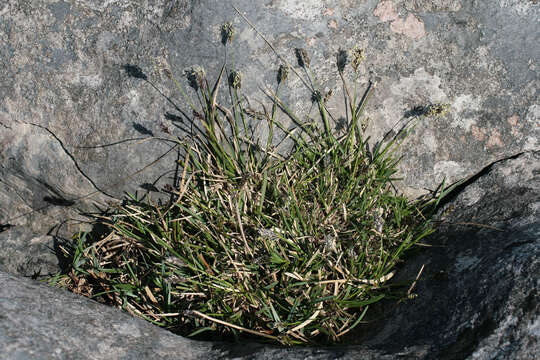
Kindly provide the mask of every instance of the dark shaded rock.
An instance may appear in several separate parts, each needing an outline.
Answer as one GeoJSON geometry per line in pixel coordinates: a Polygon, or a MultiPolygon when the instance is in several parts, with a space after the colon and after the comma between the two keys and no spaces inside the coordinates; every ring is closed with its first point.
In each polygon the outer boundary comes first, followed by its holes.
{"type": "Polygon", "coordinates": [[[414,291],[418,297],[398,304],[384,303],[383,320],[369,325],[369,333],[352,335],[349,341],[363,344],[322,348],[295,348],[289,349],[253,344],[231,344],[189,341],[119,311],[66,292],[0,272],[0,346],[6,359],[87,359],[141,359],[163,357],[174,359],[401,359],[536,359],[540,354],[540,305],[539,301],[540,243],[540,152],[528,152],[517,157],[499,162],[486,169],[455,195],[442,212],[443,225],[429,243],[431,247],[421,251],[406,263],[395,280],[414,279],[421,266],[425,266],[423,274],[414,291]]]}
{"type": "Polygon", "coordinates": [[[502,161],[490,166],[475,178],[446,205],[441,215],[443,221],[438,232],[429,242],[430,247],[409,261],[396,279],[414,279],[421,266],[426,266],[416,289],[418,297],[401,304],[385,317],[389,320],[364,344],[395,353],[407,346],[427,346],[429,358],[446,359],[534,359],[540,355],[540,282],[538,276],[540,272],[540,152],[529,152],[515,158],[502,161]]]}

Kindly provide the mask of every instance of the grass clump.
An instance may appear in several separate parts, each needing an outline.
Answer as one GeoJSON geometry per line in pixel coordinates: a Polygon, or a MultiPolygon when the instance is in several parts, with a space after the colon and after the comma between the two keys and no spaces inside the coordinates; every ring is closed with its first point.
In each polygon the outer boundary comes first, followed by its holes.
{"type": "MultiPolygon", "coordinates": [[[[92,238],[89,233],[76,233],[73,248],[64,250],[73,260],[68,274],[55,277],[56,282],[74,291],[113,305],[183,335],[194,336],[203,333],[226,335],[250,334],[287,345],[320,342],[335,342],[360,323],[371,305],[392,294],[386,283],[409,248],[434,230],[428,218],[434,201],[409,201],[395,192],[391,185],[398,161],[393,155],[401,140],[393,140],[370,149],[362,131],[362,111],[372,89],[371,83],[362,97],[350,92],[344,78],[349,52],[339,50],[336,63],[343,86],[346,111],[345,128],[339,133],[326,105],[329,95],[320,92],[309,66],[309,55],[304,49],[296,49],[299,69],[284,63],[278,70],[276,91],[264,90],[272,104],[255,112],[241,92],[242,80],[240,72],[227,65],[227,57],[216,82],[211,86],[202,67],[195,67],[185,72],[187,82],[197,95],[192,103],[180,84],[176,83],[192,109],[193,138],[189,141],[174,138],[182,148],[180,180],[168,189],[171,199],[166,205],[131,196],[100,222],[107,228],[103,236],[92,238]],[[302,120],[279,99],[279,91],[290,75],[290,69],[298,76],[304,70],[316,115],[302,120]],[[267,126],[268,139],[254,140],[249,127],[253,122],[267,126]],[[224,76],[228,80],[230,106],[218,102],[218,93],[224,76]],[[278,113],[284,114],[294,125],[286,126],[278,120],[278,113]],[[284,139],[293,145],[288,152],[281,149],[284,139]],[[276,145],[275,139],[279,133],[281,141],[276,145]]],[[[227,47],[235,31],[228,22],[222,29],[222,44],[227,47]]],[[[356,71],[362,51],[354,49],[352,63],[356,71]]]]}

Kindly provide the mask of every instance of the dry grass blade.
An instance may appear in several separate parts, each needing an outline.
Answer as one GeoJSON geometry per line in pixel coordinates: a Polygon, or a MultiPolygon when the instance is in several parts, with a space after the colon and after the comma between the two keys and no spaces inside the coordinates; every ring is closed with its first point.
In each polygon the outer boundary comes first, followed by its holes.
{"type": "Polygon", "coordinates": [[[187,312],[187,314],[193,314],[200,317],[211,321],[215,323],[219,324],[232,328],[252,334],[270,339],[274,340],[278,340],[279,339],[275,336],[269,335],[265,333],[256,331],[249,329],[220,320],[204,314],[198,311],[194,310],[187,312]]]}
{"type": "Polygon", "coordinates": [[[251,257],[255,256],[254,255],[249,245],[245,235],[242,223],[242,221],[239,208],[237,203],[235,203],[234,206],[237,222],[242,238],[244,242],[245,248],[247,250],[251,257]]]}
{"type": "Polygon", "coordinates": [[[289,330],[288,333],[293,333],[297,332],[305,327],[314,321],[320,313],[321,311],[322,303],[320,303],[321,305],[318,310],[313,313],[307,320],[295,327],[289,330]]]}

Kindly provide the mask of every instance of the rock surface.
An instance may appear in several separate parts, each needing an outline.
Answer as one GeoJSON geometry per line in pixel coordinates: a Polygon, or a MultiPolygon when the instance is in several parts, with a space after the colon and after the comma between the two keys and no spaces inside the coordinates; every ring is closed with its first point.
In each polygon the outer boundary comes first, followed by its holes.
{"type": "MultiPolygon", "coordinates": [[[[342,115],[342,96],[335,67],[335,54],[339,48],[365,48],[366,59],[359,69],[358,89],[362,89],[370,79],[378,84],[365,112],[371,120],[367,130],[375,140],[411,118],[417,107],[433,103],[451,104],[446,116],[421,121],[403,146],[403,187],[411,196],[436,187],[444,177],[450,182],[473,175],[468,184],[447,209],[448,221],[489,225],[505,231],[473,226],[444,226],[435,246],[419,256],[400,273],[403,278],[413,278],[422,264],[427,266],[417,288],[419,297],[393,310],[394,321],[379,324],[378,333],[362,340],[366,348],[284,350],[258,346],[238,346],[192,343],[82,299],[22,280],[5,273],[36,277],[57,271],[60,260],[53,254],[61,241],[86,224],[84,213],[99,211],[128,191],[146,192],[171,182],[171,167],[177,156],[165,130],[182,136],[185,125],[178,121],[181,109],[187,109],[171,81],[157,68],[167,63],[177,78],[181,78],[182,70],[193,65],[204,65],[210,78],[217,76],[225,50],[219,41],[220,24],[232,20],[237,34],[229,49],[238,68],[244,73],[243,88],[256,101],[260,86],[274,88],[278,60],[271,50],[224,0],[197,0],[102,1],[94,0],[6,0],[0,4],[0,271],[2,312],[0,343],[10,345],[11,358],[32,358],[31,351],[53,358],[100,358],[101,331],[119,339],[123,330],[94,328],[93,318],[132,324],[143,334],[162,334],[165,346],[141,336],[115,343],[129,350],[140,342],[142,357],[161,349],[185,348],[187,354],[228,358],[385,358],[411,357],[430,358],[535,358],[539,354],[538,259],[539,246],[538,157],[540,126],[538,95],[539,24],[540,4],[535,0],[346,0],[273,0],[262,2],[239,0],[234,2],[290,63],[296,63],[292,48],[304,47],[311,55],[311,65],[322,91],[335,90],[328,104],[335,115],[342,115]],[[71,341],[60,329],[75,325],[71,341]],[[94,343],[84,337],[85,333],[97,334],[94,343]],[[129,65],[142,69],[143,73],[134,73],[129,65]],[[65,315],[63,303],[73,304],[65,315]],[[79,321],[70,322],[79,313],[79,321]]],[[[297,77],[291,76],[282,97],[305,117],[311,98],[297,77]]],[[[118,353],[118,358],[138,358],[128,350],[118,353]]],[[[352,83],[354,75],[349,68],[345,75],[352,83]]]]}
{"type": "Polygon", "coordinates": [[[539,301],[540,269],[540,152],[528,152],[515,158],[502,161],[487,168],[456,194],[441,212],[442,226],[429,243],[430,247],[420,252],[408,261],[395,280],[414,279],[422,265],[425,269],[415,289],[416,297],[398,305],[384,303],[383,319],[370,325],[369,335],[356,334],[349,340],[363,344],[342,347],[286,349],[254,344],[231,344],[189,341],[127,314],[73,294],[0,272],[0,348],[4,349],[4,359],[148,359],[157,357],[173,359],[376,359],[536,359],[540,354],[540,305],[539,301]]]}
{"type": "Polygon", "coordinates": [[[441,214],[442,225],[429,243],[430,247],[410,261],[396,279],[413,279],[421,266],[426,265],[417,289],[418,298],[400,305],[388,315],[389,320],[379,330],[376,335],[366,339],[365,344],[389,351],[397,351],[407,345],[424,347],[429,357],[440,359],[533,359],[540,355],[540,239],[540,152],[531,152],[489,166],[467,184],[445,207],[441,214]]]}
{"type": "Polygon", "coordinates": [[[26,279],[0,272],[0,319],[0,348],[2,348],[2,359],[149,359],[161,358],[182,359],[206,359],[217,358],[218,352],[210,350],[207,344],[194,342],[174,335],[143,320],[132,317],[128,314],[77,295],[26,279]]]}
{"type": "MultiPolygon", "coordinates": [[[[181,136],[178,108],[187,109],[173,83],[157,69],[167,63],[177,78],[181,78],[183,69],[196,64],[206,67],[209,78],[216,78],[225,51],[220,42],[220,24],[232,20],[237,34],[229,48],[236,65],[244,74],[243,86],[255,105],[260,86],[274,88],[278,61],[275,55],[226,1],[154,0],[140,4],[134,1],[58,0],[7,0],[0,4],[0,215],[1,233],[0,270],[28,275],[48,272],[56,267],[46,250],[55,246],[53,235],[69,237],[86,220],[79,212],[93,212],[129,192],[144,192],[169,182],[176,154],[163,128],[181,136]],[[139,67],[143,72],[130,77],[127,65],[139,67]]],[[[290,63],[296,64],[292,48],[303,47],[310,53],[312,68],[323,91],[335,90],[328,106],[337,116],[342,115],[342,97],[335,65],[335,54],[339,48],[350,49],[356,46],[365,50],[366,59],[359,67],[358,89],[363,89],[370,78],[378,84],[366,110],[371,120],[368,131],[376,141],[397,124],[408,120],[416,107],[439,102],[451,104],[446,116],[420,122],[403,148],[403,188],[413,195],[436,187],[444,177],[451,182],[473,174],[494,161],[539,147],[538,62],[540,55],[538,40],[540,5],[537,1],[519,0],[474,1],[420,0],[276,1],[256,2],[240,0],[234,2],[290,63]]],[[[281,96],[304,116],[311,97],[298,78],[291,76],[281,96]]],[[[345,76],[352,82],[355,75],[349,67],[345,76]]]]}

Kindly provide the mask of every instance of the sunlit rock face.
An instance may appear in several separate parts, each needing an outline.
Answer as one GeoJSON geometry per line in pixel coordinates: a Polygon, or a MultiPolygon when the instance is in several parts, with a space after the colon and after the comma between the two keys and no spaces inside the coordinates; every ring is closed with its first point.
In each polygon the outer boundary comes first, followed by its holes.
{"type": "MultiPolygon", "coordinates": [[[[365,111],[368,133],[373,144],[388,133],[390,137],[409,120],[418,123],[400,151],[403,182],[395,184],[412,197],[434,189],[445,178],[449,183],[477,174],[494,162],[505,159],[469,182],[451,215],[455,222],[510,226],[503,232],[480,227],[448,228],[438,240],[446,247],[447,265],[448,282],[419,283],[417,303],[422,305],[422,294],[448,313],[426,315],[425,336],[411,329],[419,341],[400,335],[402,343],[383,334],[398,334],[387,326],[365,342],[375,356],[400,353],[409,342],[412,356],[448,358],[489,358],[490,353],[508,359],[523,351],[538,352],[538,323],[537,286],[531,275],[538,272],[538,243],[527,238],[537,236],[538,193],[535,150],[539,149],[540,113],[537,97],[539,48],[537,39],[540,3],[532,0],[457,1],[439,0],[256,1],[240,0],[233,2],[288,62],[296,66],[295,48],[304,48],[310,57],[310,66],[321,94],[334,90],[327,104],[336,121],[344,114],[343,93],[335,62],[338,49],[364,49],[365,57],[355,74],[349,65],[344,72],[350,89],[364,90],[370,80],[376,85],[365,111]],[[439,117],[416,117],[418,108],[440,103],[449,105],[447,113],[439,117]],[[478,243],[481,249],[468,248],[478,243]]],[[[189,139],[189,107],[165,70],[177,78],[189,96],[196,98],[182,74],[184,69],[197,65],[204,67],[210,80],[216,78],[224,61],[225,47],[221,44],[220,27],[226,20],[234,23],[235,37],[228,47],[229,64],[242,72],[242,87],[255,107],[258,100],[269,101],[259,89],[275,89],[280,60],[265,42],[226,1],[210,0],[97,1],[7,0],[0,5],[0,271],[33,277],[57,271],[59,261],[53,252],[60,240],[85,227],[83,214],[98,211],[121,199],[125,191],[151,194],[156,199],[162,186],[174,183],[175,143],[165,140],[175,136],[189,139]]],[[[293,73],[279,94],[301,117],[316,116],[309,92],[293,73]]],[[[255,346],[240,356],[285,356],[278,351],[255,346]]],[[[6,274],[5,281],[15,289],[20,281],[6,274]]],[[[254,131],[263,138],[267,129],[255,123],[254,131]]],[[[314,351],[308,354],[329,358],[334,355],[314,351]]],[[[27,316],[46,316],[38,312],[27,316]]]]}

